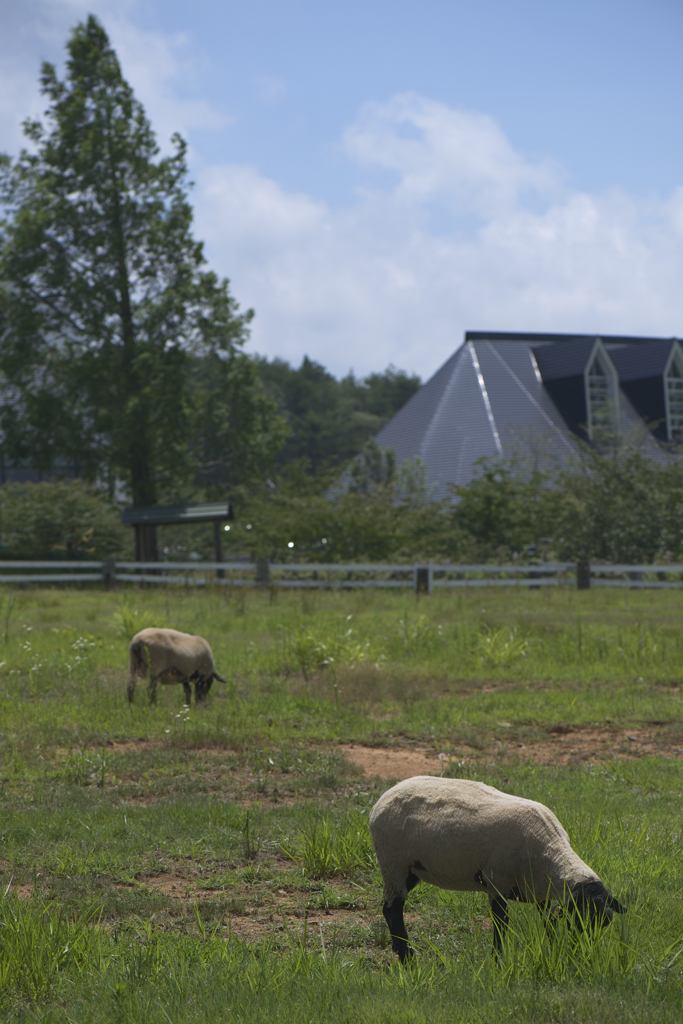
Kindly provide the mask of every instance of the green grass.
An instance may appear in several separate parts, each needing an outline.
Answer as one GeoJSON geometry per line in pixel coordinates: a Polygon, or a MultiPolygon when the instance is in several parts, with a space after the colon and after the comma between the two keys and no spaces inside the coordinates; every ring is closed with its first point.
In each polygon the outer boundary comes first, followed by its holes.
{"type": "Polygon", "coordinates": [[[599,756],[547,768],[513,753],[560,730],[648,728],[669,755],[683,752],[681,701],[683,595],[653,591],[467,591],[420,598],[388,592],[242,593],[174,589],[118,591],[23,589],[4,596],[0,610],[0,884],[0,1012],[6,1021],[141,1021],[258,1020],[359,1022],[544,1021],[679,1021],[683,1007],[683,758],[599,756]],[[493,962],[487,902],[480,896],[419,886],[407,901],[407,926],[420,954],[413,968],[398,969],[380,912],[381,885],[366,826],[368,810],[389,782],[366,778],[344,754],[346,742],[401,749],[415,745],[454,756],[437,764],[449,775],[465,775],[550,805],[570,833],[574,847],[630,910],[596,940],[576,940],[563,928],[549,945],[534,907],[512,906],[510,938],[501,967],[493,962]],[[214,684],[208,706],[185,710],[181,686],[162,687],[152,707],[141,688],[132,707],[125,698],[128,637],[141,625],[156,623],[206,635],[227,685],[214,684]]]}

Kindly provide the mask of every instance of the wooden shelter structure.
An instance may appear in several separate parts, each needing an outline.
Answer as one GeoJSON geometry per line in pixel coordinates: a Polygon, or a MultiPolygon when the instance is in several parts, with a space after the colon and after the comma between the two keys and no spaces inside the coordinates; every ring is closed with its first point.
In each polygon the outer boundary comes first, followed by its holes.
{"type": "MultiPolygon", "coordinates": [[[[213,522],[214,530],[215,562],[223,561],[222,548],[222,525],[225,521],[234,519],[233,507],[230,502],[207,502],[207,503],[166,506],[132,507],[125,509],[122,514],[122,522],[133,527],[135,531],[136,562],[153,562],[159,560],[156,531],[158,526],[169,525],[178,525],[203,522],[213,522]]],[[[221,569],[218,575],[223,576],[221,569]]]]}

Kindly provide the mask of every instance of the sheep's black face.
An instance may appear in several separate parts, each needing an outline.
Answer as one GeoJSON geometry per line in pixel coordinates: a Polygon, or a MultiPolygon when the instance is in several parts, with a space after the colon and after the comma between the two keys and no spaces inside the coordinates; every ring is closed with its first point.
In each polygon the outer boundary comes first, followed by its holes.
{"type": "Polygon", "coordinates": [[[613,917],[613,911],[606,905],[604,900],[593,900],[588,902],[587,913],[581,914],[583,926],[590,929],[604,927],[612,921],[613,917]]]}
{"type": "Polygon", "coordinates": [[[583,885],[574,890],[571,895],[570,909],[575,927],[580,931],[596,929],[606,926],[613,920],[614,913],[626,913],[626,908],[608,892],[600,882],[591,882],[583,885]]]}

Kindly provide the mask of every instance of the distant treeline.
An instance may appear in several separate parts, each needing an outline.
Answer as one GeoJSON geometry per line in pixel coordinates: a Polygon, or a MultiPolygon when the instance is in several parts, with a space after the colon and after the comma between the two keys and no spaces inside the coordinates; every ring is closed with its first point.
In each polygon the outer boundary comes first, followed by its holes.
{"type": "MultiPolygon", "coordinates": [[[[352,372],[339,381],[321,365],[305,357],[298,369],[277,358],[270,361],[262,357],[236,359],[231,365],[210,355],[189,360],[189,388],[195,415],[188,420],[186,440],[194,472],[180,465],[177,478],[169,471],[159,488],[158,503],[221,498],[236,486],[247,486],[260,479],[264,480],[297,462],[297,479],[308,475],[307,489],[324,490],[342,466],[360,452],[366,442],[378,433],[420,387],[420,378],[392,367],[359,379],[352,372]]],[[[3,452],[6,468],[16,465],[36,470],[44,479],[63,475],[93,477],[96,468],[70,456],[66,450],[45,459],[41,431],[26,430],[17,420],[7,421],[3,452]]]]}
{"type": "Polygon", "coordinates": [[[269,361],[263,357],[258,360],[260,377],[266,393],[274,402],[287,427],[286,439],[276,458],[276,464],[280,469],[295,460],[304,460],[304,464],[314,474],[335,469],[359,453],[368,439],[374,437],[420,387],[420,378],[390,366],[382,373],[373,373],[359,380],[352,372],[339,381],[321,365],[305,357],[297,370],[279,358],[269,361]]]}

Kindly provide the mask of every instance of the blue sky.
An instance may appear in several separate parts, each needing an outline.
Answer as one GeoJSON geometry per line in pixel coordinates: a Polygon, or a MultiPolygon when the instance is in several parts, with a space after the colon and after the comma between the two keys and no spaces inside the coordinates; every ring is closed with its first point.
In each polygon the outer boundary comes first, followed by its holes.
{"type": "Polygon", "coordinates": [[[14,154],[22,142],[18,122],[41,109],[36,80],[41,59],[60,62],[69,28],[91,11],[101,18],[163,144],[176,129],[189,139],[197,228],[212,267],[230,278],[237,300],[257,310],[250,349],[298,364],[305,353],[340,375],[352,368],[360,375],[393,363],[427,377],[454,351],[466,329],[620,332],[669,336],[683,333],[683,64],[683,0],[459,0],[314,2],[141,0],[0,0],[0,149],[14,154]]]}

